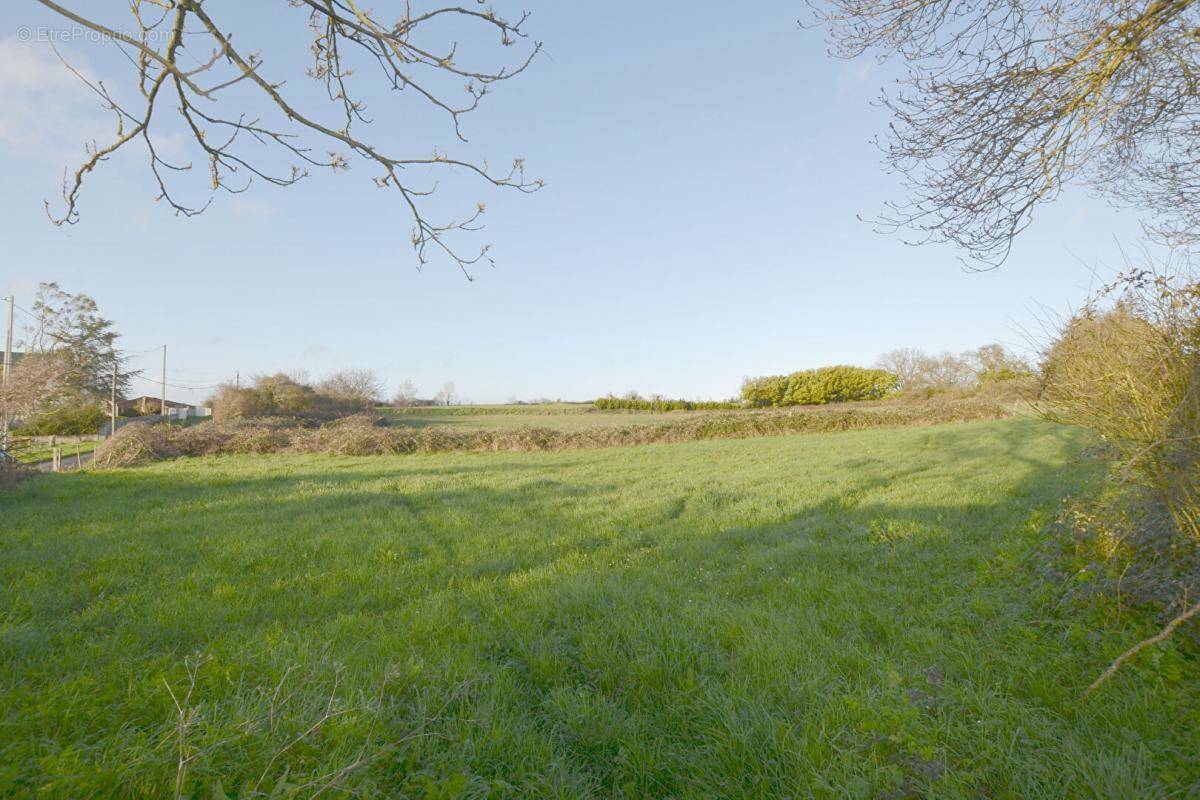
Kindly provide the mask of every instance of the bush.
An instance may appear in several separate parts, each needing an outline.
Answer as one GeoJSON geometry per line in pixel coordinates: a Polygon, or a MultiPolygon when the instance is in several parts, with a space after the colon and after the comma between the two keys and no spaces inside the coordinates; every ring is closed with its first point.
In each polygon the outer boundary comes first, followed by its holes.
{"type": "Polygon", "coordinates": [[[883,399],[895,390],[898,382],[897,376],[884,370],[845,366],[833,366],[798,372],[785,376],[767,376],[745,380],[742,389],[742,398],[747,404],[757,407],[778,407],[800,405],[814,405],[883,399]]]}
{"type": "Polygon", "coordinates": [[[974,353],[972,359],[976,381],[981,386],[997,383],[1001,383],[1031,379],[1034,375],[1033,369],[1027,360],[1011,353],[998,343],[981,347],[974,353]]]}
{"type": "Polygon", "coordinates": [[[766,376],[757,378],[749,378],[744,381],[741,390],[741,398],[749,405],[755,407],[779,407],[785,405],[785,400],[788,390],[789,376],[766,376]]]}
{"type": "Polygon", "coordinates": [[[1100,309],[1095,302],[1067,322],[1058,340],[1048,349],[1043,366],[1044,383],[1042,412],[1051,418],[1089,428],[1099,434],[1117,456],[1127,477],[1156,495],[1193,546],[1200,545],[1200,282],[1181,285],[1160,276],[1138,273],[1119,283],[1120,295],[1112,308],[1100,309]]]}
{"type": "Polygon", "coordinates": [[[1050,419],[1088,428],[1098,434],[1114,464],[1107,502],[1095,514],[1079,513],[1071,526],[1083,538],[1095,542],[1099,574],[1115,575],[1118,593],[1125,578],[1137,585],[1137,593],[1166,604],[1165,613],[1174,617],[1157,637],[1146,639],[1124,653],[1088,690],[1093,690],[1135,653],[1171,635],[1178,626],[1200,613],[1195,594],[1200,576],[1200,283],[1188,275],[1178,279],[1139,270],[1121,279],[1069,320],[1045,355],[1042,370],[1044,385],[1040,411],[1050,419]],[[1146,587],[1166,587],[1147,592],[1146,587]]]}
{"type": "Polygon", "coordinates": [[[378,404],[383,392],[382,382],[373,371],[364,369],[347,369],[336,372],[322,380],[316,389],[320,394],[344,403],[348,406],[366,410],[378,404]]]}
{"type": "Polygon", "coordinates": [[[330,420],[362,411],[364,399],[321,392],[282,373],[272,375],[256,376],[253,386],[242,388],[223,383],[209,402],[213,409],[213,416],[217,420],[251,419],[273,417],[316,420],[330,420]]]}
{"type": "Polygon", "coordinates": [[[92,405],[65,405],[42,412],[28,419],[21,427],[21,434],[35,436],[66,435],[86,435],[98,433],[108,417],[100,407],[92,405]]]}

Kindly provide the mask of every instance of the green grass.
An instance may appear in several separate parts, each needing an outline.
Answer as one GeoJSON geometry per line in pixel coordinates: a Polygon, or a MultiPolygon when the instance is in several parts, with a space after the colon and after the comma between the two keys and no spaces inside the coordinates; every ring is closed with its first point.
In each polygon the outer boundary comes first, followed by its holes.
{"type": "Polygon", "coordinates": [[[593,428],[659,424],[684,418],[685,413],[624,412],[600,412],[590,403],[516,404],[437,407],[421,407],[403,410],[381,409],[396,426],[420,428],[427,427],[450,427],[465,430],[497,430],[519,428],[538,428],[569,432],[593,428]]]}
{"type": "Polygon", "coordinates": [[[599,412],[588,406],[584,410],[559,413],[541,413],[534,411],[526,413],[512,412],[457,414],[436,413],[425,409],[389,414],[393,425],[409,427],[450,427],[465,430],[491,430],[521,428],[541,428],[569,432],[604,427],[622,427],[634,425],[651,425],[675,421],[708,412],[599,412]]]}
{"type": "MultiPolygon", "coordinates": [[[[408,427],[449,427],[465,430],[498,430],[520,428],[538,428],[569,432],[591,429],[665,424],[707,415],[739,416],[769,414],[779,410],[772,409],[672,411],[668,412],[636,411],[600,411],[591,404],[573,403],[423,407],[402,410],[383,408],[379,409],[394,425],[408,427]]],[[[827,413],[850,409],[869,411],[888,408],[887,403],[863,402],[797,407],[788,410],[794,413],[827,413]]]]}
{"type": "Polygon", "coordinates": [[[185,709],[183,795],[205,798],[290,784],[305,798],[332,780],[372,797],[696,797],[1163,798],[1188,796],[1200,779],[1200,698],[1193,655],[1172,642],[1121,673],[1099,694],[1080,701],[1080,692],[1112,658],[1153,626],[1101,607],[1083,620],[1056,603],[1059,591],[1038,578],[1036,553],[1062,495],[1085,485],[1093,469],[1075,458],[1085,441],[1080,433],[1021,418],[999,422],[574,452],[389,457],[239,456],[186,460],[142,469],[35,477],[0,499],[0,796],[171,796],[179,771],[179,717],[168,686],[185,709]],[[190,697],[185,659],[199,664],[190,697]]]}
{"type": "MultiPolygon", "coordinates": [[[[46,444],[15,448],[12,453],[19,462],[26,464],[32,464],[52,460],[54,448],[46,444]]],[[[95,441],[84,441],[77,443],[65,443],[58,445],[63,462],[73,464],[77,453],[92,453],[101,442],[95,441]]]]}

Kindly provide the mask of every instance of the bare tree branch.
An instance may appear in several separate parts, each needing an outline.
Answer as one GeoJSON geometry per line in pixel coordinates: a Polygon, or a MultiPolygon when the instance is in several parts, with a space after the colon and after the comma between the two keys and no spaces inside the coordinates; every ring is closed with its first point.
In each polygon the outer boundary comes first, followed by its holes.
{"type": "Polygon", "coordinates": [[[245,192],[255,180],[286,188],[309,176],[311,168],[346,169],[354,155],[379,169],[373,183],[396,191],[413,222],[412,241],[420,266],[428,262],[434,250],[447,256],[470,278],[468,267],[488,258],[489,245],[464,253],[455,242],[458,234],[480,231],[485,205],[478,202],[473,212],[458,220],[433,221],[426,215],[423,200],[436,191],[413,182],[429,171],[458,170],[484,180],[489,185],[530,193],[543,187],[543,181],[526,179],[523,159],[515,159],[507,171],[494,172],[488,165],[434,151],[426,157],[389,153],[358,133],[358,128],[372,123],[352,84],[355,58],[380,70],[385,89],[407,93],[448,117],[456,139],[465,143],[461,118],[478,108],[491,85],[523,73],[540,51],[541,43],[532,43],[517,60],[490,69],[461,66],[455,40],[436,51],[423,42],[447,37],[446,23],[456,22],[468,32],[494,31],[503,49],[525,40],[526,13],[511,22],[485,7],[443,6],[414,13],[411,2],[403,3],[404,14],[390,23],[354,0],[286,0],[286,7],[307,15],[313,61],[306,74],[322,84],[341,121],[324,123],[319,109],[303,109],[284,94],[285,79],[268,75],[262,55],[233,44],[232,23],[213,18],[204,0],[130,0],[130,31],[90,19],[54,0],[38,0],[44,7],[103,36],[121,50],[135,72],[141,100],[137,110],[122,104],[102,82],[87,79],[80,71],[66,65],[98,95],[117,120],[114,138],[105,145],[89,145],[87,159],[63,180],[63,209],[47,212],[56,224],[75,224],[79,219],[79,201],[84,181],[103,162],[134,141],[144,144],[160,198],[179,215],[190,216],[206,211],[217,191],[245,192]],[[190,137],[207,167],[209,197],[200,204],[177,198],[173,176],[192,171],[192,163],[172,164],[159,154],[165,113],[154,114],[164,99],[168,87],[176,120],[190,137]],[[466,102],[451,101],[446,80],[466,80],[466,102]],[[278,170],[262,152],[265,145],[293,162],[288,170],[278,170]],[[335,149],[319,155],[313,143],[326,142],[335,149]],[[258,91],[229,93],[233,87],[252,87],[258,91]]]}
{"type": "Polygon", "coordinates": [[[1083,182],[1120,203],[1142,207],[1153,216],[1147,228],[1175,242],[1192,240],[1200,231],[1200,77],[1198,71],[1200,7],[1195,0],[1054,0],[1047,4],[1025,0],[989,0],[965,4],[936,0],[809,0],[818,22],[830,28],[834,53],[849,58],[871,52],[900,58],[905,70],[898,89],[881,97],[896,118],[882,147],[889,165],[904,178],[909,200],[889,205],[877,221],[882,229],[915,231],[915,242],[948,241],[963,247],[980,267],[992,267],[1006,259],[1013,239],[1030,224],[1036,207],[1056,198],[1066,183],[1083,182]]]}

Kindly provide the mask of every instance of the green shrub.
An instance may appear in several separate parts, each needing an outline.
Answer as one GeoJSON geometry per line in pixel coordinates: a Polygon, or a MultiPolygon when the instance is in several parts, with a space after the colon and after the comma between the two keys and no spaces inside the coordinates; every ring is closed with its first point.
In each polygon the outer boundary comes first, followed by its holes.
{"type": "Polygon", "coordinates": [[[21,432],[26,435],[37,436],[62,435],[85,435],[98,433],[107,416],[100,407],[92,405],[66,405],[45,411],[32,417],[21,426],[21,432]]]}
{"type": "Polygon", "coordinates": [[[785,405],[785,400],[788,390],[789,376],[765,376],[763,377],[746,379],[742,387],[741,394],[743,401],[754,407],[779,407],[785,405]]]}
{"type": "Polygon", "coordinates": [[[767,376],[745,380],[742,389],[742,398],[747,404],[757,407],[778,407],[800,405],[810,405],[883,399],[893,392],[898,384],[897,376],[887,371],[849,366],[832,366],[797,372],[784,376],[767,376]]]}

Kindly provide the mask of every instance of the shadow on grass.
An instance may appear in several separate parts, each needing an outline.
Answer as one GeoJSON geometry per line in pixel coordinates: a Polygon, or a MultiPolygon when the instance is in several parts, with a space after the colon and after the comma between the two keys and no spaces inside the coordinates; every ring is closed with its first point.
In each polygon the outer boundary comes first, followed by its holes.
{"type": "MultiPolygon", "coordinates": [[[[10,583],[10,627],[3,650],[14,684],[34,688],[58,680],[118,689],[147,669],[200,649],[218,653],[229,676],[250,672],[266,683],[318,652],[339,657],[349,686],[361,690],[383,671],[402,668],[412,686],[445,691],[467,679],[485,687],[402,765],[408,771],[498,770],[513,780],[522,759],[544,775],[563,769],[597,794],[760,796],[793,792],[807,770],[822,770],[845,793],[859,777],[876,796],[957,766],[947,760],[949,730],[970,781],[1021,794],[1013,775],[1053,781],[1063,767],[1030,745],[1015,769],[1002,743],[1018,740],[1048,747],[1065,736],[1059,704],[1073,695],[1073,675],[1047,681],[1042,673],[1060,667],[1060,643],[1034,629],[1042,613],[1017,562],[1030,543],[1032,515],[1085,484],[1090,469],[1069,463],[1072,443],[1063,437],[1033,449],[1029,425],[918,430],[905,436],[910,453],[865,454],[846,433],[820,439],[830,456],[808,472],[782,461],[744,478],[730,472],[759,457],[788,458],[786,442],[757,440],[572,456],[457,457],[451,465],[404,459],[295,459],[262,476],[229,475],[250,460],[218,459],[189,466],[86,476],[72,502],[38,510],[29,504],[71,496],[71,478],[22,494],[1,562],[10,583]]],[[[91,741],[125,722],[119,702],[76,720],[39,706],[22,722],[91,741]]]]}
{"type": "MultiPolygon", "coordinates": [[[[817,495],[781,496],[759,505],[758,487],[722,485],[722,477],[662,484],[659,491],[614,474],[582,481],[567,479],[588,459],[559,457],[550,466],[536,458],[427,465],[419,458],[322,460],[319,471],[301,463],[270,475],[225,477],[223,459],[212,462],[216,475],[189,477],[163,469],[89,475],[90,496],[56,508],[4,557],[11,567],[49,571],[68,588],[48,604],[64,613],[90,606],[87,573],[117,557],[127,568],[121,584],[132,590],[148,575],[165,595],[211,595],[216,586],[247,584],[244,592],[192,630],[193,635],[214,636],[223,628],[308,622],[348,612],[382,612],[468,582],[482,582],[520,608],[522,593],[554,591],[554,580],[582,575],[605,581],[673,585],[664,613],[683,613],[678,600],[733,582],[741,592],[755,581],[747,566],[758,564],[771,579],[817,568],[849,578],[876,575],[879,587],[920,563],[927,586],[945,579],[947,592],[970,592],[960,573],[1007,544],[1033,511],[1080,487],[1087,469],[1063,469],[1061,458],[1028,456],[1025,431],[1015,427],[982,444],[948,430],[927,431],[933,455],[971,466],[965,481],[981,482],[981,461],[1021,463],[1021,477],[1003,486],[973,487],[987,501],[924,503],[905,497],[888,502],[877,498],[920,481],[932,467],[928,456],[843,461],[852,471],[817,495]],[[290,572],[301,568],[330,586],[296,604],[290,572]],[[62,538],[51,561],[40,531],[48,526],[82,533],[62,538]],[[390,584],[385,576],[399,570],[406,581],[390,584]]],[[[171,618],[149,638],[160,643],[171,638],[171,618]]],[[[924,602],[921,597],[896,597],[897,606],[924,602]]],[[[196,645],[191,635],[179,647],[196,645]]]]}

